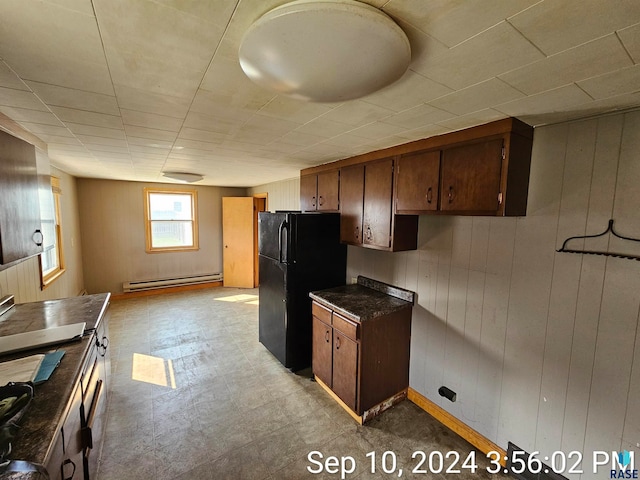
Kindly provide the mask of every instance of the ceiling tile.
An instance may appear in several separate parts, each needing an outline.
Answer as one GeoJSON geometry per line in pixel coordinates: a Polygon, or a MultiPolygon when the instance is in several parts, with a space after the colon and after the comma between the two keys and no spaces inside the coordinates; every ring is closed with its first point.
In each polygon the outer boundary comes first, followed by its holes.
{"type": "Polygon", "coordinates": [[[124,129],[127,136],[131,137],[131,136],[135,137],[144,138],[155,140],[159,140],[169,142],[173,142],[177,137],[177,132],[173,132],[169,131],[143,127],[130,125],[124,125],[124,129]]]}
{"type": "MultiPolygon", "coordinates": [[[[524,115],[533,116],[537,114],[550,113],[555,112],[588,102],[590,98],[584,91],[574,84],[570,84],[559,88],[499,105],[493,107],[498,111],[510,116],[519,117],[524,115]]],[[[533,122],[534,126],[538,123],[533,122]]]]}
{"type": "Polygon", "coordinates": [[[624,94],[628,93],[632,93],[640,91],[640,65],[634,65],[634,66],[619,70],[606,74],[578,82],[578,85],[588,93],[592,97],[597,100],[624,94]]]}
{"type": "Polygon", "coordinates": [[[213,116],[240,121],[246,121],[253,115],[260,110],[260,107],[265,104],[262,102],[257,105],[235,105],[224,95],[210,92],[200,88],[197,93],[190,108],[190,112],[200,113],[213,116]]]}
{"type": "Polygon", "coordinates": [[[228,137],[224,134],[203,130],[194,129],[192,128],[185,127],[180,130],[176,144],[179,144],[180,141],[184,139],[189,140],[193,140],[206,142],[218,144],[228,137]]]}
{"type": "Polygon", "coordinates": [[[113,94],[109,73],[102,48],[102,44],[94,16],[61,6],[46,2],[0,2],[0,16],[3,20],[3,27],[0,31],[0,55],[23,79],[53,84],[105,94],[113,94]]]}
{"type": "Polygon", "coordinates": [[[367,125],[362,126],[352,130],[348,133],[372,140],[398,133],[406,130],[406,128],[399,126],[378,122],[374,122],[367,125]]]}
{"type": "Polygon", "coordinates": [[[452,92],[452,89],[431,80],[409,69],[397,82],[379,91],[362,98],[362,101],[376,105],[398,112],[414,107],[452,92]]]}
{"type": "Polygon", "coordinates": [[[5,62],[0,60],[0,87],[3,87],[18,90],[22,90],[29,91],[29,89],[19,77],[9,68],[5,62]]]}
{"type": "Polygon", "coordinates": [[[442,84],[454,89],[461,89],[543,58],[542,53],[537,49],[515,29],[508,22],[503,22],[477,35],[470,40],[450,49],[446,54],[442,54],[432,58],[428,56],[419,62],[415,62],[412,68],[416,71],[442,84]]]}
{"type": "Polygon", "coordinates": [[[180,97],[168,94],[160,94],[119,84],[114,85],[120,108],[124,109],[157,114],[183,119],[187,113],[191,102],[191,98],[185,97],[180,97]]]}
{"type": "Polygon", "coordinates": [[[430,105],[457,115],[463,115],[490,107],[490,106],[523,97],[524,94],[513,88],[506,83],[496,78],[491,79],[467,88],[455,92],[435,100],[428,103],[430,105]]]}
{"type": "Polygon", "coordinates": [[[76,135],[77,138],[84,144],[109,145],[126,147],[127,143],[125,139],[108,138],[88,135],[76,135]]]}
{"type": "Polygon", "coordinates": [[[539,1],[537,0],[492,0],[488,2],[484,0],[431,0],[427,2],[420,0],[392,0],[384,5],[383,10],[393,16],[397,16],[401,18],[411,18],[411,24],[450,47],[454,46],[476,35],[539,1]]]}
{"type": "Polygon", "coordinates": [[[632,26],[621,30],[617,32],[618,35],[627,51],[628,51],[635,63],[640,63],[640,23],[632,26]]]}
{"type": "Polygon", "coordinates": [[[538,93],[587,78],[629,66],[633,63],[615,34],[611,34],[606,36],[546,58],[500,76],[499,78],[521,91],[529,95],[538,93]]]}
{"type": "Polygon", "coordinates": [[[29,131],[38,135],[41,134],[66,137],[74,137],[73,133],[67,128],[65,126],[61,126],[42,124],[37,124],[26,122],[21,122],[21,125],[29,131]]]}
{"type": "Polygon", "coordinates": [[[328,138],[345,132],[353,128],[349,126],[338,122],[328,120],[323,117],[319,117],[297,128],[296,131],[298,132],[321,136],[328,138]]]}
{"type": "Polygon", "coordinates": [[[52,113],[48,111],[33,110],[24,108],[0,106],[0,111],[14,120],[18,122],[26,122],[59,126],[63,126],[63,123],[52,113]]]}
{"type": "Polygon", "coordinates": [[[449,130],[453,131],[460,130],[474,126],[480,125],[505,118],[505,114],[493,109],[485,109],[468,114],[459,116],[439,122],[438,125],[445,127],[449,130]]]}
{"type": "Polygon", "coordinates": [[[147,147],[159,148],[160,149],[167,150],[172,148],[174,141],[165,141],[153,139],[143,138],[131,136],[127,136],[126,140],[131,150],[132,151],[136,150],[134,146],[147,147]]]}
{"type": "Polygon", "coordinates": [[[235,132],[244,124],[244,121],[208,115],[191,111],[188,114],[184,122],[184,127],[215,132],[217,133],[228,134],[235,132]]]}
{"type": "Polygon", "coordinates": [[[65,124],[69,130],[75,134],[84,135],[96,136],[108,138],[125,139],[125,133],[123,129],[107,128],[89,125],[66,122],[65,124]]]}
{"type": "Polygon", "coordinates": [[[333,109],[321,117],[325,120],[333,121],[356,127],[368,124],[372,122],[380,120],[393,115],[395,111],[359,100],[354,100],[343,104],[333,109]]]}
{"type": "Polygon", "coordinates": [[[636,0],[617,0],[615,5],[608,1],[596,0],[564,0],[560,1],[542,1],[530,8],[510,18],[509,22],[515,26],[522,34],[547,55],[557,53],[640,22],[640,3],[636,0]]]}
{"type": "Polygon", "coordinates": [[[47,107],[32,93],[27,91],[11,89],[10,88],[0,87],[0,105],[5,106],[44,111],[48,111],[47,107]]]}
{"type": "Polygon", "coordinates": [[[218,25],[181,10],[149,1],[132,2],[127,0],[94,0],[94,4],[106,55],[114,83],[157,93],[165,93],[173,96],[191,98],[195,93],[209,64],[213,52],[222,35],[224,25],[218,25]]]}
{"type": "Polygon", "coordinates": [[[336,106],[323,104],[304,102],[286,97],[282,96],[275,96],[258,111],[262,115],[285,119],[302,124],[306,123],[332,110],[336,106]]]}
{"type": "Polygon", "coordinates": [[[306,133],[296,130],[297,131],[290,132],[280,138],[278,141],[285,144],[289,144],[304,147],[310,146],[325,140],[329,138],[328,136],[314,135],[315,134],[306,133]]]}
{"type": "Polygon", "coordinates": [[[451,118],[453,114],[437,108],[425,104],[399,113],[385,119],[380,123],[386,123],[402,127],[408,129],[424,126],[451,118]]]}
{"type": "Polygon", "coordinates": [[[67,122],[107,128],[122,129],[123,125],[120,116],[117,115],[105,114],[70,108],[52,106],[51,109],[54,114],[61,120],[66,123],[67,122]]]}
{"type": "Polygon", "coordinates": [[[28,81],[27,83],[40,99],[48,105],[66,107],[93,112],[114,115],[119,115],[119,109],[115,96],[108,95],[62,87],[38,82],[28,81]]]}
{"type": "Polygon", "coordinates": [[[179,131],[183,123],[183,119],[174,117],[125,109],[121,109],[122,120],[125,125],[128,125],[151,128],[175,132],[179,131]]]}
{"type": "Polygon", "coordinates": [[[40,134],[40,138],[47,143],[48,148],[51,149],[52,146],[59,145],[70,145],[77,146],[79,150],[86,151],[85,147],[81,143],[76,137],[70,136],[58,136],[54,135],[40,134]]]}

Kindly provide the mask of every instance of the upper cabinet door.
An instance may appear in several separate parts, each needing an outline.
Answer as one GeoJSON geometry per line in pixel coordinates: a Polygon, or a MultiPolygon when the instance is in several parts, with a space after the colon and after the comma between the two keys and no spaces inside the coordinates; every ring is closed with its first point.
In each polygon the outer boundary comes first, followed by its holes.
{"type": "Polygon", "coordinates": [[[339,211],[339,185],[340,179],[339,170],[335,170],[317,174],[317,211],[339,211]]]}
{"type": "Polygon", "coordinates": [[[391,247],[392,198],[393,192],[393,159],[387,159],[366,164],[365,170],[364,193],[363,236],[362,243],[384,248],[391,247]]]}
{"type": "Polygon", "coordinates": [[[317,208],[317,175],[305,175],[300,177],[300,209],[303,211],[315,211],[317,208]]]}
{"type": "Polygon", "coordinates": [[[38,179],[35,150],[34,146],[0,130],[0,264],[6,264],[32,256],[42,252],[43,237],[41,231],[41,223],[39,202],[38,179]]]}
{"type": "Polygon", "coordinates": [[[364,178],[365,166],[362,164],[342,168],[340,175],[340,197],[341,201],[340,220],[340,236],[341,242],[354,245],[358,245],[362,243],[362,226],[364,194],[364,178]]]}
{"type": "Polygon", "coordinates": [[[396,171],[396,199],[395,212],[399,214],[419,214],[438,210],[439,196],[440,150],[425,151],[402,155],[397,162],[396,171]]]}
{"type": "Polygon", "coordinates": [[[442,155],[442,181],[440,187],[440,207],[441,211],[495,215],[500,205],[500,188],[503,158],[503,137],[444,149],[442,155]]]}

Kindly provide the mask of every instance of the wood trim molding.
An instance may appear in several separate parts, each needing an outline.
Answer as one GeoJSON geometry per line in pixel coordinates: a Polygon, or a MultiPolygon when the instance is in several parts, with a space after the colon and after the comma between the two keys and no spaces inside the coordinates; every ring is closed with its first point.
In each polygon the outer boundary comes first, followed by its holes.
{"type": "Polygon", "coordinates": [[[461,421],[433,402],[409,386],[407,398],[432,416],[441,423],[456,433],[482,452],[486,454],[491,451],[495,451],[500,453],[501,464],[505,466],[504,459],[507,454],[506,451],[461,421]]]}
{"type": "Polygon", "coordinates": [[[114,300],[119,300],[140,297],[157,295],[202,289],[209,288],[222,287],[222,281],[217,281],[215,282],[210,282],[191,285],[187,285],[147,290],[143,290],[134,292],[111,294],[111,298],[114,300]]]}
{"type": "Polygon", "coordinates": [[[533,128],[516,118],[510,117],[482,125],[414,141],[363,154],[301,170],[300,175],[308,175],[371,161],[419,151],[440,148],[475,140],[494,135],[502,135],[510,132],[531,139],[533,135],[533,128]]]}

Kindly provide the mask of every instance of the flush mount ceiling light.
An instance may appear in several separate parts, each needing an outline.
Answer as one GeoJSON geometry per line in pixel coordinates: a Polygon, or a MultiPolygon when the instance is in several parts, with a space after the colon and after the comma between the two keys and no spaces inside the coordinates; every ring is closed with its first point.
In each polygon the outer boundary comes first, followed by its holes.
{"type": "Polygon", "coordinates": [[[410,62],[410,44],[404,32],[390,17],[372,6],[353,0],[298,0],[273,9],[257,20],[244,35],[239,51],[240,65],[247,76],[257,84],[280,94],[303,100],[319,102],[337,102],[365,96],[394,82],[404,74],[410,62]]]}
{"type": "Polygon", "coordinates": [[[163,176],[172,179],[188,183],[193,183],[202,180],[204,175],[182,172],[162,172],[163,176]]]}

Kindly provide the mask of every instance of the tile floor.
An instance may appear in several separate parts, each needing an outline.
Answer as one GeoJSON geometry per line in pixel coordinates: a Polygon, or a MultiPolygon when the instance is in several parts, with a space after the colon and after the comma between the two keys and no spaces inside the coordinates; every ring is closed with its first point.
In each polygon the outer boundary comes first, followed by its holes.
{"type": "MultiPolygon", "coordinates": [[[[410,472],[418,463],[418,458],[412,459],[413,452],[458,451],[464,460],[472,447],[409,401],[405,401],[363,427],[356,424],[308,375],[288,372],[258,341],[258,290],[217,288],[190,292],[112,301],[110,327],[112,373],[105,439],[98,475],[99,480],[200,479],[268,480],[341,478],[340,473],[315,473],[320,467],[308,459],[309,452],[320,451],[324,460],[329,456],[354,457],[356,470],[344,477],[351,479],[396,479],[402,467],[402,478],[434,478],[452,475],[457,478],[487,478],[485,456],[477,452],[479,468],[475,474],[463,469],[461,474],[427,474],[410,472]],[[397,456],[397,471],[387,474],[382,470],[381,458],[386,450],[397,456]],[[371,474],[369,451],[377,454],[377,472],[371,474]]],[[[386,454],[387,468],[392,471],[392,454],[386,454]]],[[[451,464],[452,459],[445,459],[445,467],[451,464]]]]}

